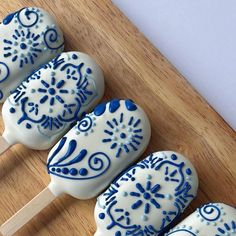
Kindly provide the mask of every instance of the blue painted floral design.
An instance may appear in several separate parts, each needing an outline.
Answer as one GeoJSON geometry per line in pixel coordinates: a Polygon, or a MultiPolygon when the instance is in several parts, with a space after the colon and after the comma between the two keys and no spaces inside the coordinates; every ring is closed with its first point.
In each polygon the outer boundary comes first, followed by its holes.
{"type": "Polygon", "coordinates": [[[191,179],[186,177],[192,175],[192,171],[186,167],[185,163],[178,161],[177,155],[173,154],[170,158],[151,155],[149,157],[138,163],[129,169],[119,177],[115,179],[110,188],[97,200],[101,211],[99,212],[103,217],[99,219],[101,220],[109,218],[110,224],[104,227],[108,230],[115,229],[116,235],[138,235],[143,236],[158,235],[162,233],[169,224],[179,216],[186,206],[194,197],[192,194],[191,179]],[[173,192],[168,193],[164,192],[162,187],[158,182],[163,180],[154,178],[151,174],[153,170],[157,171],[161,170],[164,174],[164,182],[173,181],[173,192]],[[162,217],[161,225],[157,227],[149,224],[150,214],[156,214],[162,217]],[[162,203],[170,200],[170,204],[172,204],[173,210],[167,211],[164,209],[162,203]],[[146,181],[139,182],[137,173],[140,172],[139,175],[143,170],[146,176],[146,181]],[[131,190],[126,192],[122,192],[121,188],[126,182],[131,190]],[[124,201],[130,202],[130,206],[126,206],[122,208],[124,201]],[[137,224],[137,216],[141,217],[142,224],[137,224]],[[139,215],[141,211],[143,214],[139,215]],[[122,195],[122,200],[120,199],[122,195]]]}
{"type": "Polygon", "coordinates": [[[82,63],[77,64],[73,63],[77,58],[73,59],[73,57],[66,62],[63,57],[58,56],[33,74],[14,91],[11,97],[13,99],[12,103],[19,104],[22,112],[22,116],[18,121],[19,125],[26,121],[37,124],[40,131],[42,133],[47,130],[56,130],[61,128],[67,123],[71,124],[79,119],[80,111],[81,107],[91,102],[97,95],[96,90],[96,86],[92,77],[88,77],[86,73],[82,73],[82,69],[86,65],[82,63]],[[66,72],[69,67],[76,71],[77,80],[69,78],[68,77],[66,72]],[[31,88],[32,84],[35,80],[39,80],[39,84],[37,88],[31,88]],[[32,92],[34,96],[29,96],[32,92]],[[56,75],[60,73],[60,76],[56,75]]]}
{"type": "Polygon", "coordinates": [[[109,143],[110,144],[110,148],[115,150],[116,151],[115,155],[118,159],[122,154],[122,152],[128,153],[131,151],[129,150],[137,151],[142,139],[143,139],[142,132],[142,128],[140,128],[141,122],[140,118],[136,120],[132,115],[126,123],[124,120],[124,113],[121,113],[119,118],[113,118],[111,121],[107,121],[107,127],[104,131],[107,137],[103,139],[104,144],[105,143],[109,143]]]}
{"type": "Polygon", "coordinates": [[[13,62],[18,61],[19,61],[19,67],[21,68],[26,64],[34,64],[35,60],[42,51],[40,43],[40,35],[38,34],[30,33],[32,32],[28,29],[23,29],[19,30],[15,30],[15,32],[12,36],[12,39],[4,39],[3,41],[5,45],[3,49],[4,49],[4,57],[6,58],[10,57],[13,62]]]}
{"type": "MultiPolygon", "coordinates": [[[[65,102],[62,97],[61,95],[68,94],[69,92],[69,90],[67,89],[63,89],[63,88],[65,85],[65,80],[61,80],[61,78],[57,83],[57,79],[53,76],[51,79],[50,83],[42,79],[41,81],[42,87],[37,90],[39,94],[40,92],[42,95],[40,99],[40,103],[42,104],[48,102],[50,106],[53,106],[55,102],[59,102],[60,104],[64,104],[65,102]]],[[[72,104],[72,106],[75,106],[75,104],[72,104]]],[[[68,109],[68,104],[67,107],[68,109]]],[[[71,105],[70,106],[71,108],[71,105]]]]}
{"type": "Polygon", "coordinates": [[[151,206],[153,206],[158,209],[162,208],[161,207],[161,206],[158,202],[158,198],[162,198],[161,199],[165,198],[165,196],[159,192],[161,188],[162,187],[158,184],[155,184],[153,187],[151,181],[148,180],[145,187],[138,183],[136,185],[137,192],[130,192],[130,196],[131,196],[138,199],[131,205],[131,207],[133,210],[137,209],[142,206],[144,207],[144,213],[149,215],[151,206]]]}
{"type": "MultiPolygon", "coordinates": [[[[37,63],[43,63],[41,59],[44,52],[46,55],[43,60],[46,58],[52,58],[59,54],[63,49],[64,43],[63,38],[60,31],[55,24],[51,23],[51,25],[46,25],[45,19],[47,19],[47,17],[42,10],[38,8],[31,7],[29,8],[24,8],[12,13],[11,13],[4,18],[2,24],[3,33],[0,42],[2,50],[2,56],[0,64],[0,72],[4,64],[5,66],[3,73],[0,73],[0,83],[8,79],[12,79],[13,74],[11,70],[16,67],[21,69],[25,69],[27,73],[30,73],[40,65],[37,63]],[[4,31],[8,31],[8,33],[4,33],[4,31]]],[[[0,99],[4,98],[3,93],[5,91],[1,91],[0,99]]],[[[19,76],[23,79],[22,75],[19,76]]],[[[48,18],[48,24],[50,21],[48,18]]]]}

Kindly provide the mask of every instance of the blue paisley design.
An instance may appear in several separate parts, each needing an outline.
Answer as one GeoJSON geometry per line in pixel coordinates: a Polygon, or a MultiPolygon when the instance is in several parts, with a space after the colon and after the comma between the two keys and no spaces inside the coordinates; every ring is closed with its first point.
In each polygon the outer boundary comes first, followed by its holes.
{"type": "MultiPolygon", "coordinates": [[[[192,188],[191,183],[188,177],[192,176],[192,171],[188,168],[187,168],[185,163],[178,161],[178,157],[174,154],[169,158],[165,157],[161,158],[152,154],[147,158],[129,169],[112,183],[112,184],[104,194],[98,199],[98,204],[100,208],[99,217],[101,221],[108,218],[110,222],[106,227],[107,230],[115,229],[115,235],[138,235],[143,236],[158,235],[164,232],[165,228],[174,220],[178,217],[194,197],[191,193],[192,188]],[[167,193],[163,191],[162,186],[158,183],[158,179],[152,178],[152,174],[147,174],[145,182],[140,183],[137,179],[136,173],[147,169],[165,172],[164,181],[172,181],[175,187],[171,193],[167,193]],[[153,225],[148,224],[149,216],[150,212],[155,212],[162,218],[162,222],[160,226],[156,227],[153,225]],[[117,193],[120,193],[119,188],[128,181],[131,191],[123,192],[122,195],[124,199],[119,203],[117,193]],[[167,211],[163,210],[162,205],[163,201],[169,201],[173,202],[173,211],[167,211]],[[141,214],[141,219],[144,223],[141,225],[136,224],[137,214],[141,214]],[[129,207],[122,208],[124,200],[131,203],[129,207]],[[101,203],[100,198],[103,199],[101,203]]],[[[144,171],[145,174],[148,173],[144,171]]]]}
{"type": "Polygon", "coordinates": [[[92,154],[88,157],[87,150],[83,148],[75,157],[71,157],[75,150],[77,146],[76,140],[70,140],[67,144],[67,139],[68,138],[64,137],[55,148],[54,152],[50,155],[47,165],[48,173],[61,177],[69,179],[80,180],[85,180],[95,178],[101,175],[106,172],[109,168],[111,163],[110,158],[105,153],[101,152],[96,152],[92,154]],[[81,163],[85,159],[87,160],[87,164],[82,167],[78,169],[73,166],[76,164],[81,163]],[[62,156],[61,149],[66,145],[68,145],[66,153],[62,156]],[[60,158],[55,162],[53,162],[54,158],[60,153],[60,158]],[[68,161],[69,157],[71,159],[68,161]]]}

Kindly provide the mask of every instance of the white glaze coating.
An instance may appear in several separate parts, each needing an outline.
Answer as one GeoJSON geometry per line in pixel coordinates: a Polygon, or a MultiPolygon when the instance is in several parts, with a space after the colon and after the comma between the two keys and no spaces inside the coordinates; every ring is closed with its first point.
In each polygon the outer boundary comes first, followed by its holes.
{"type": "Polygon", "coordinates": [[[164,235],[179,236],[207,236],[205,235],[214,236],[236,236],[236,209],[232,207],[222,203],[210,203],[199,208],[192,214],[185,219],[168,233],[164,235]]]}
{"type": "Polygon", "coordinates": [[[82,113],[89,110],[98,103],[104,92],[104,81],[103,74],[100,68],[93,59],[84,53],[74,52],[61,53],[62,54],[43,66],[20,85],[10,97],[4,102],[2,113],[5,126],[5,130],[3,136],[10,144],[21,143],[33,149],[47,149],[56,143],[62,135],[70,128],[72,124],[76,122],[82,113]]]}
{"type": "Polygon", "coordinates": [[[50,152],[47,165],[48,171],[51,177],[51,182],[49,186],[50,190],[57,196],[62,193],[66,193],[78,199],[88,199],[97,195],[124,169],[141,155],[148,145],[151,131],[149,121],[143,110],[138,106],[129,100],[119,100],[115,99],[107,104],[103,103],[96,107],[93,113],[87,115],[73,128],[61,140],[50,152]]]}
{"type": "Polygon", "coordinates": [[[97,225],[97,230],[94,236],[114,236],[137,235],[147,236],[152,235],[160,235],[166,227],[182,213],[196,195],[198,187],[198,179],[196,171],[190,161],[180,154],[172,151],[155,152],[125,172],[113,182],[109,188],[98,198],[95,210],[95,218],[97,225]]]}
{"type": "Polygon", "coordinates": [[[0,102],[3,102],[10,93],[13,90],[27,77],[36,69],[41,65],[47,62],[62,52],[64,47],[64,42],[63,35],[52,16],[42,9],[29,7],[31,8],[25,8],[18,11],[7,16],[0,25],[0,102]]]}

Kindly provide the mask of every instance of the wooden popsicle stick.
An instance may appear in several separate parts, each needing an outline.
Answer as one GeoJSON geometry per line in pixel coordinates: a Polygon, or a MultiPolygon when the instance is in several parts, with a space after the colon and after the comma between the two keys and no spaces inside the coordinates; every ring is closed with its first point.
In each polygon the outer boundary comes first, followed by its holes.
{"type": "Polygon", "coordinates": [[[29,221],[36,215],[44,208],[52,202],[56,197],[50,190],[47,186],[46,188],[35,197],[27,204],[8,220],[0,227],[0,233],[4,236],[10,236],[12,235],[29,221]]]}
{"type": "Polygon", "coordinates": [[[3,136],[0,136],[0,155],[6,151],[11,145],[12,144],[9,144],[3,136]]]}

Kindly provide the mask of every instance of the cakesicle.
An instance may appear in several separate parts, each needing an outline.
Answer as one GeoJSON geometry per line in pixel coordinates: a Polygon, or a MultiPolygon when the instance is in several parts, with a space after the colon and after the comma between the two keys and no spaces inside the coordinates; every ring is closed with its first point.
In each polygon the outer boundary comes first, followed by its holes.
{"type": "Polygon", "coordinates": [[[23,208],[4,224],[0,227],[0,231],[3,236],[7,236],[11,235],[27,222],[43,208],[49,204],[54,199],[64,193],[68,194],[79,199],[88,199],[94,197],[107,187],[110,182],[123,170],[143,153],[149,142],[151,129],[148,118],[142,109],[130,100],[121,100],[115,99],[106,104],[104,102],[96,107],[93,112],[87,115],[58,142],[50,152],[48,157],[47,168],[51,178],[51,182],[48,187],[44,190],[23,208]]]}
{"type": "Polygon", "coordinates": [[[164,235],[168,236],[207,236],[205,235],[214,236],[231,236],[236,235],[236,209],[232,207],[222,203],[211,203],[203,206],[196,210],[195,212],[185,219],[173,229],[168,233],[164,235]]]}
{"type": "Polygon", "coordinates": [[[95,212],[95,218],[97,225],[97,230],[94,236],[108,236],[141,235],[145,236],[154,235],[160,235],[170,223],[174,221],[185,209],[197,194],[198,184],[198,179],[196,171],[190,161],[180,154],[172,151],[155,152],[142,161],[136,164],[118,177],[102,195],[98,197],[95,212]]]}
{"type": "Polygon", "coordinates": [[[16,143],[21,143],[32,149],[47,149],[54,145],[58,140],[80,117],[83,112],[87,111],[97,104],[103,95],[104,91],[104,81],[103,74],[100,68],[93,59],[84,53],[76,52],[67,52],[58,56],[48,63],[43,66],[24,81],[16,89],[7,99],[3,105],[2,112],[5,129],[0,141],[0,149],[1,153],[10,146],[16,143]]]}
{"type": "Polygon", "coordinates": [[[35,70],[55,57],[63,51],[64,47],[64,42],[63,35],[56,23],[54,19],[49,13],[42,9],[34,7],[30,7],[28,8],[24,8],[8,15],[0,24],[0,52],[1,50],[0,59],[0,102],[3,102],[10,93],[13,90],[26,78],[35,70]]]}

